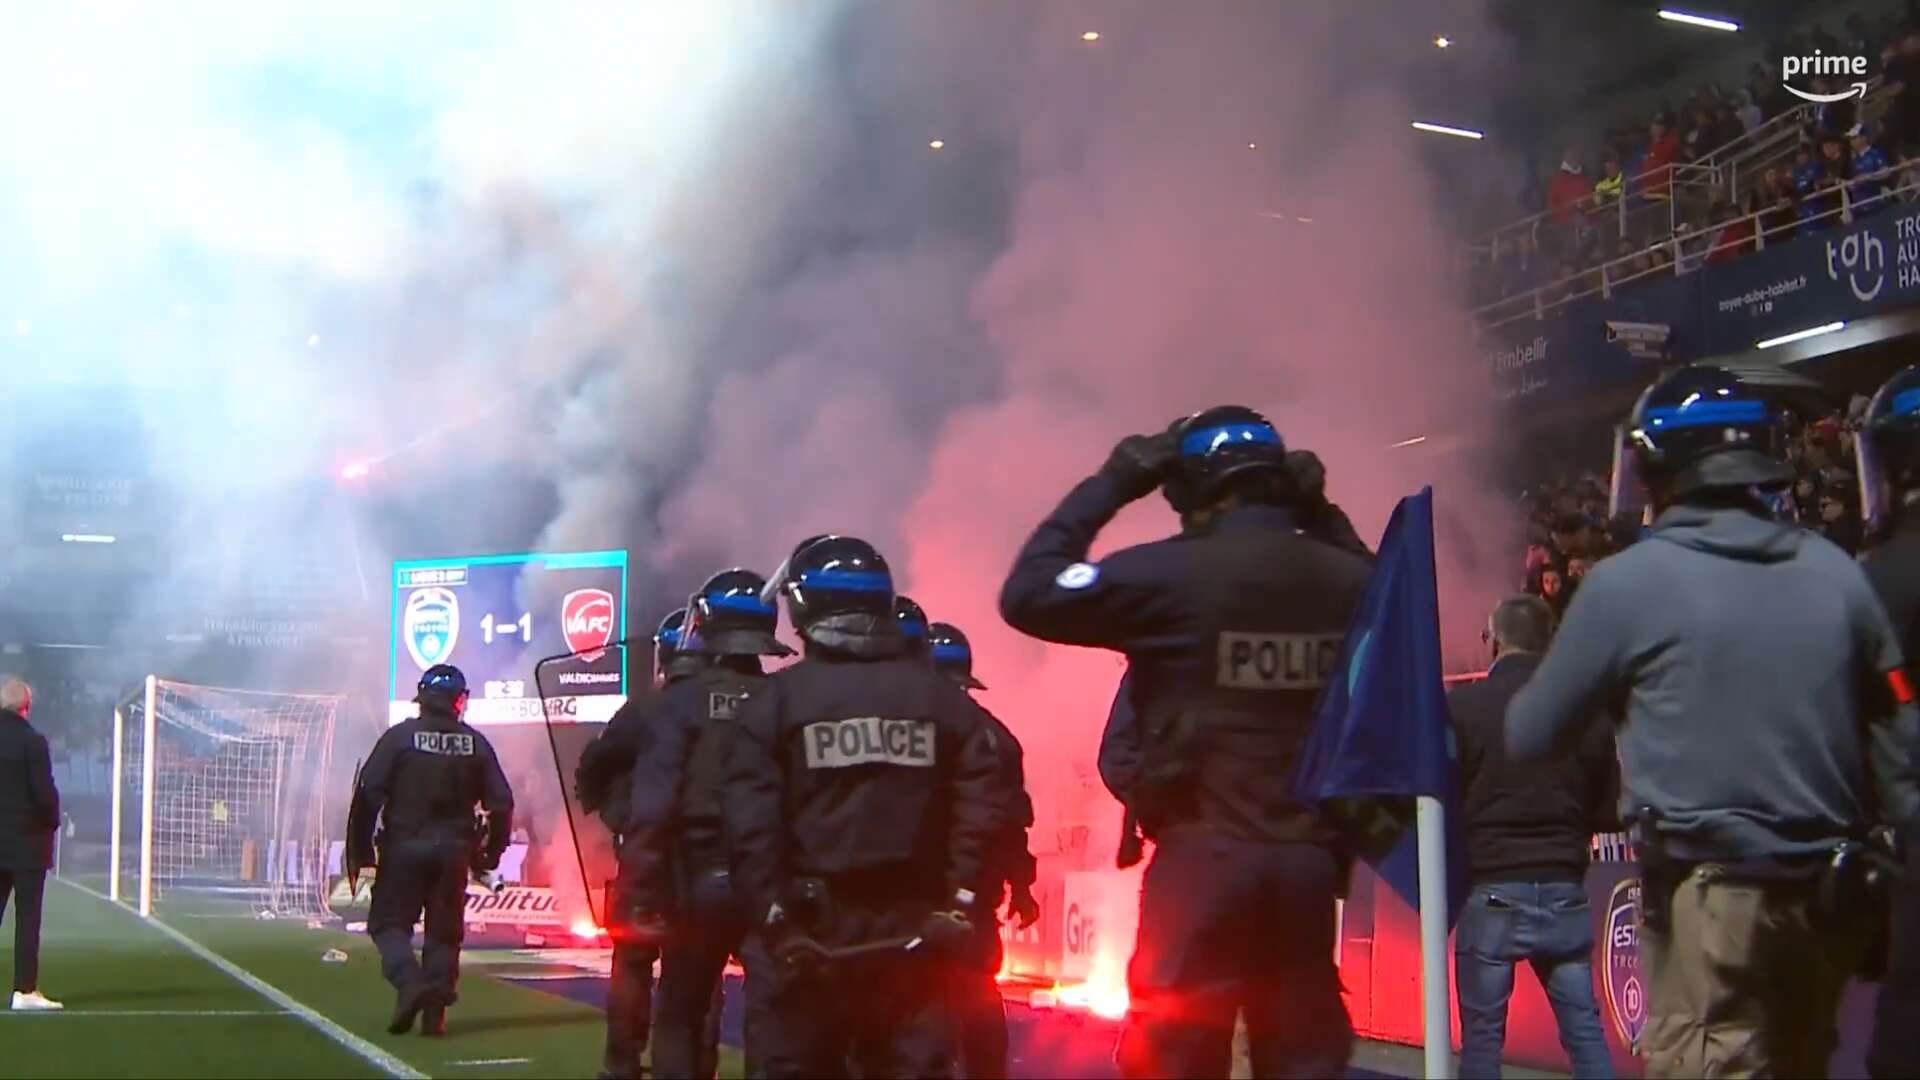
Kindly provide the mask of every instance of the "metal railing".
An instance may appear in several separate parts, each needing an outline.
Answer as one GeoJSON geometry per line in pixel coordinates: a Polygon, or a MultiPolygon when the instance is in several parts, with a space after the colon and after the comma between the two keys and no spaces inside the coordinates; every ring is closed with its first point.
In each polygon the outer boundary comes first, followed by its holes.
{"type": "Polygon", "coordinates": [[[1610,299],[1617,289],[1657,276],[1679,276],[1698,270],[1715,257],[1729,251],[1764,250],[1770,239],[1777,244],[1806,230],[1818,231],[1836,224],[1850,225],[1859,217],[1887,210],[1893,203],[1911,201],[1920,196],[1920,163],[1898,163],[1772,206],[1648,243],[1644,246],[1473,309],[1469,315],[1479,332],[1528,319],[1539,319],[1571,303],[1594,296],[1610,299]],[[1835,206],[1801,218],[1798,205],[1817,198],[1836,198],[1835,206]],[[1884,192],[1861,199],[1855,188],[1870,183],[1887,183],[1884,192]],[[1769,225],[1767,219],[1786,212],[1793,220],[1769,225]],[[1747,226],[1728,239],[1728,229],[1747,226]]]}

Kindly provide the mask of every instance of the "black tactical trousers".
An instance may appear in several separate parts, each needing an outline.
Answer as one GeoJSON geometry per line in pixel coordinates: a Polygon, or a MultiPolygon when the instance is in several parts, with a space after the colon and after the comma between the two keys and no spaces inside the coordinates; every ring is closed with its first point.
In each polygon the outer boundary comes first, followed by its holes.
{"type": "Polygon", "coordinates": [[[438,992],[450,1005],[456,996],[461,945],[464,938],[465,887],[471,869],[472,845],[444,839],[412,839],[387,837],[379,850],[378,872],[373,886],[368,931],[381,956],[383,976],[398,989],[424,984],[438,992]],[[425,939],[421,956],[417,959],[412,948],[413,928],[425,913],[425,939]]]}

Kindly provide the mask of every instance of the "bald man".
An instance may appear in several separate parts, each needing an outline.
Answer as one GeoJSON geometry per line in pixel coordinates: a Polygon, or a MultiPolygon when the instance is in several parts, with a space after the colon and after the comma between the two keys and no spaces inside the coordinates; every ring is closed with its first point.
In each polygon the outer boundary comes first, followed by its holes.
{"type": "Polygon", "coordinates": [[[63,1008],[37,990],[44,881],[51,862],[60,815],[47,740],[28,723],[33,698],[29,686],[18,678],[0,678],[0,921],[4,921],[9,901],[17,895],[14,932],[14,978],[10,1006],[14,1011],[47,1011],[63,1008]]]}

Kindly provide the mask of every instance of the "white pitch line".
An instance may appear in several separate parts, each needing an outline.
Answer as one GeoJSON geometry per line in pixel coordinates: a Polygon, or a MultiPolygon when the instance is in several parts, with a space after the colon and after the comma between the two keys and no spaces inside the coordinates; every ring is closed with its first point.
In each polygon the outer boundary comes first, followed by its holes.
{"type": "Polygon", "coordinates": [[[447,1063],[449,1067],[490,1067],[531,1064],[532,1059],[523,1057],[519,1058],[506,1058],[453,1061],[447,1063]]]}
{"type": "Polygon", "coordinates": [[[62,1010],[14,1010],[0,1011],[0,1019],[57,1018],[152,1018],[156,1017],[179,1018],[281,1017],[296,1015],[287,1010],[89,1010],[66,1009],[62,1010]]]}
{"type": "MultiPolygon", "coordinates": [[[[427,1075],[415,1069],[397,1057],[352,1033],[268,983],[157,919],[151,917],[143,921],[183,948],[279,1007],[292,1013],[331,1041],[366,1061],[390,1076],[404,1080],[427,1080],[427,1075]]],[[[71,880],[55,879],[115,908],[121,908],[103,894],[71,880]]]]}

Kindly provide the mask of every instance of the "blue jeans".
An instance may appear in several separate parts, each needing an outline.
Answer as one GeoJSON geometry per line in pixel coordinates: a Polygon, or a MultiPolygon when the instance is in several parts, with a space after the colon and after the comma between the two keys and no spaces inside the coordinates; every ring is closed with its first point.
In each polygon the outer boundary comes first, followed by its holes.
{"type": "Polygon", "coordinates": [[[1488,883],[1474,885],[1455,932],[1456,991],[1462,1031],[1461,1078],[1499,1077],[1516,962],[1530,962],[1555,1013],[1561,1043],[1570,1058],[1575,1078],[1611,1078],[1613,1071],[1593,989],[1591,956],[1595,940],[1584,887],[1571,883],[1488,883]]]}

